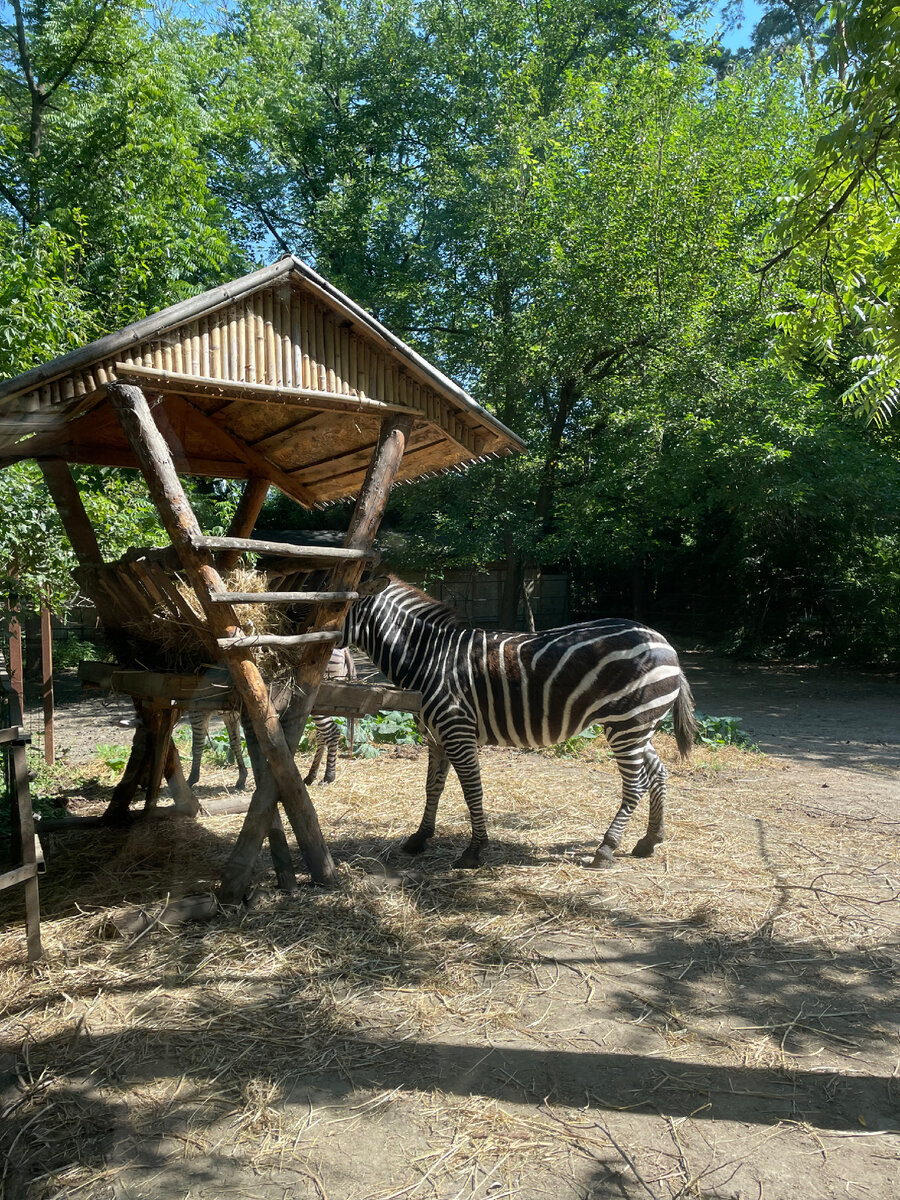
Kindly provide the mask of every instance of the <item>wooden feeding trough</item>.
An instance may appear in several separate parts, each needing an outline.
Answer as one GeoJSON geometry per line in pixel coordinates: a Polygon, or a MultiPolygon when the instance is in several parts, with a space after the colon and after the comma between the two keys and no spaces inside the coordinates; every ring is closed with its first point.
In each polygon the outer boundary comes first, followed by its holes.
{"type": "Polygon", "coordinates": [[[148,797],[153,797],[164,773],[179,786],[180,766],[170,738],[174,715],[183,704],[223,701],[240,705],[261,765],[257,789],[223,875],[219,897],[224,903],[242,900],[260,847],[267,835],[281,881],[292,880],[278,805],[286,813],[314,881],[327,882],[335,870],[293,755],[349,607],[358,596],[391,486],[524,448],[519,440],[451,381],[305,264],[288,256],[273,265],[160,312],[0,385],[0,467],[29,457],[39,463],[79,561],[78,582],[97,607],[142,716],[126,776],[149,772],[148,797]],[[141,470],[172,545],[164,549],[132,551],[117,563],[104,563],[68,464],[110,465],[141,470]],[[276,544],[249,538],[270,485],[305,507],[356,496],[347,534],[339,546],[276,544]],[[247,552],[274,560],[271,590],[253,593],[253,603],[280,606],[291,613],[291,632],[257,635],[242,626],[239,613],[248,596],[229,589],[222,576],[247,552]],[[205,536],[179,482],[179,473],[248,480],[227,537],[205,536]],[[289,700],[277,706],[259,658],[263,646],[292,654],[289,700]],[[178,654],[164,653],[153,637],[156,622],[179,627],[184,635],[178,654]],[[146,670],[169,681],[149,684],[132,673],[146,670]]]}

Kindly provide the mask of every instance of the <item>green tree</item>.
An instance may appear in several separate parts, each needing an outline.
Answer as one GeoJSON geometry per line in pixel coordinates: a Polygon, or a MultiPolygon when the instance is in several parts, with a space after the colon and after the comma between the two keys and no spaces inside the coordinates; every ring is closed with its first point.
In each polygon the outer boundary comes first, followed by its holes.
{"type": "Polygon", "coordinates": [[[898,273],[900,261],[900,112],[897,101],[897,81],[900,76],[900,11],[885,0],[859,0],[855,4],[833,6],[829,12],[836,33],[824,64],[831,73],[824,91],[831,113],[828,131],[820,136],[810,163],[800,171],[785,203],[775,232],[781,247],[768,263],[769,269],[786,263],[796,288],[778,315],[781,352],[793,363],[836,364],[849,380],[842,394],[866,419],[883,422],[896,412],[900,382],[900,331],[898,273]]]}

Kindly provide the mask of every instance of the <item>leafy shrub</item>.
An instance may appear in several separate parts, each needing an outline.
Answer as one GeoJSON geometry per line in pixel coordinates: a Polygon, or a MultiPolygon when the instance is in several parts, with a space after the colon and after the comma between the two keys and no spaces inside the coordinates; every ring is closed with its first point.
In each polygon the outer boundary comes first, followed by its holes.
{"type": "MultiPolygon", "coordinates": [[[[753,742],[747,733],[739,728],[742,718],[727,716],[715,716],[696,711],[695,716],[697,724],[695,743],[713,747],[730,745],[750,751],[758,751],[759,747],[753,742]]],[[[659,727],[662,731],[671,734],[675,733],[671,713],[663,721],[659,727]]]]}
{"type": "Polygon", "coordinates": [[[118,773],[123,771],[128,760],[130,751],[128,747],[116,744],[99,744],[96,751],[97,756],[111,773],[118,773]]]}

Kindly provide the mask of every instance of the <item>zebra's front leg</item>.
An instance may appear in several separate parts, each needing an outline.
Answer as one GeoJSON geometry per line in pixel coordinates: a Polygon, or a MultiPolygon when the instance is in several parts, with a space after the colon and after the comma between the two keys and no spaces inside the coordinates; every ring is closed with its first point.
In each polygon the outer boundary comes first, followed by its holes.
{"type": "Polygon", "coordinates": [[[638,857],[649,857],[654,853],[655,847],[663,841],[665,836],[665,827],[664,823],[667,770],[652,745],[648,745],[644,758],[645,773],[649,787],[649,814],[647,830],[644,836],[637,842],[632,851],[632,855],[638,857]]]}
{"type": "Polygon", "coordinates": [[[614,852],[620,845],[625,828],[647,786],[647,781],[644,765],[644,746],[619,751],[607,733],[608,740],[615,756],[618,769],[622,778],[622,799],[618,812],[605,834],[602,842],[589,866],[593,868],[603,868],[612,866],[614,862],[614,852]]]}
{"type": "Polygon", "coordinates": [[[423,816],[418,830],[403,843],[402,848],[405,852],[412,854],[421,853],[425,848],[429,839],[434,835],[438,804],[446,782],[450,762],[442,747],[429,739],[428,745],[429,751],[426,785],[426,801],[423,816]]]}

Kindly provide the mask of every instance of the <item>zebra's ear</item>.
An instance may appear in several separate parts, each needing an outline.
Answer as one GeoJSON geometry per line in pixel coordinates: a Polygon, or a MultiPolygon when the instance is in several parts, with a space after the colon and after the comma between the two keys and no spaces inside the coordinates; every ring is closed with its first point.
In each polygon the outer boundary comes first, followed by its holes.
{"type": "Polygon", "coordinates": [[[357,588],[360,597],[377,595],[384,591],[391,583],[391,577],[388,575],[370,575],[361,581],[357,588]]]}

